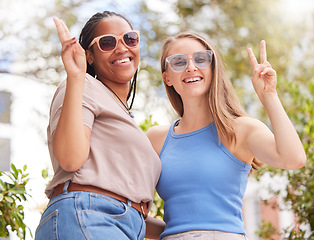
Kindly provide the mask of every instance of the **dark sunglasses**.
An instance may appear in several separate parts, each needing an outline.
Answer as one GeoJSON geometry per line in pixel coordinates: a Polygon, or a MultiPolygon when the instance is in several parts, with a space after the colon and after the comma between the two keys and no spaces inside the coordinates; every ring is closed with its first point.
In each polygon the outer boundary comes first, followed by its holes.
{"type": "Polygon", "coordinates": [[[98,46],[101,51],[106,52],[113,51],[117,46],[118,40],[122,39],[123,44],[128,48],[133,48],[137,46],[138,46],[139,42],[140,42],[139,31],[135,30],[133,30],[118,36],[113,34],[108,34],[99,36],[93,39],[88,48],[89,48],[96,42],[98,46]]]}
{"type": "Polygon", "coordinates": [[[207,67],[211,64],[212,60],[213,54],[212,50],[202,50],[204,51],[199,51],[194,53],[192,57],[188,57],[182,54],[177,54],[170,56],[166,58],[166,61],[174,72],[180,72],[184,71],[187,67],[188,66],[189,58],[192,58],[193,62],[197,68],[199,68],[203,69],[207,67]]]}

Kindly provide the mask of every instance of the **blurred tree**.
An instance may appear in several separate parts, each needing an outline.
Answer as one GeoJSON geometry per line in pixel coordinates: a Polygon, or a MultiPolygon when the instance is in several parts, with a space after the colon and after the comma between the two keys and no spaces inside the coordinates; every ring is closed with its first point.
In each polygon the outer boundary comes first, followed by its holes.
{"type": "Polygon", "coordinates": [[[53,0],[49,2],[22,1],[18,0],[13,1],[5,0],[1,4],[3,5],[2,12],[3,19],[0,20],[0,25],[7,26],[0,29],[0,33],[3,37],[0,42],[6,42],[7,47],[12,45],[12,48],[8,47],[1,49],[1,53],[8,57],[1,61],[10,63],[6,70],[11,73],[21,75],[51,84],[56,84],[60,82],[60,79],[65,79],[65,74],[60,55],[60,45],[56,29],[52,20],[52,16],[57,16],[63,19],[69,28],[80,22],[76,11],[85,1],[81,0],[71,1],[53,0]],[[10,11],[16,11],[13,18],[9,16],[10,11]],[[13,38],[13,42],[9,41],[13,38]],[[26,12],[25,17],[23,12],[26,12]]]}
{"type": "Polygon", "coordinates": [[[292,171],[277,169],[269,167],[262,168],[258,173],[257,179],[260,180],[266,172],[272,176],[282,176],[288,179],[288,185],[282,190],[278,191],[272,188],[269,190],[275,195],[282,197],[285,204],[280,208],[285,209],[292,209],[295,215],[297,224],[284,229],[286,239],[314,239],[314,203],[313,199],[314,193],[314,110],[312,106],[314,105],[314,83],[313,79],[301,85],[297,82],[290,81],[288,82],[280,81],[281,91],[285,92],[286,111],[294,123],[297,129],[307,155],[307,161],[306,166],[300,169],[292,171]],[[306,231],[308,225],[310,231],[306,231]]]}
{"type": "MultiPolygon", "coordinates": [[[[220,50],[223,56],[229,71],[229,75],[240,96],[245,107],[251,108],[252,96],[256,101],[255,93],[252,94],[252,89],[251,84],[247,82],[252,71],[247,53],[247,48],[252,47],[257,56],[259,48],[259,42],[264,38],[268,44],[267,49],[269,56],[269,61],[276,67],[276,71],[282,74],[286,75],[288,70],[287,65],[292,59],[291,49],[295,46],[300,43],[300,33],[304,32],[301,26],[296,29],[296,24],[288,22],[278,13],[282,12],[283,2],[279,0],[275,1],[269,0],[262,1],[252,0],[228,0],[224,1],[210,0],[198,0],[194,1],[186,0],[179,0],[166,4],[166,1],[159,1],[165,5],[160,7],[160,9],[169,8],[168,12],[160,11],[154,11],[153,6],[147,1],[143,2],[142,10],[149,13],[145,20],[145,24],[151,27],[147,31],[143,31],[145,36],[149,36],[147,56],[144,55],[144,59],[154,56],[159,59],[160,50],[164,37],[168,35],[172,35],[185,30],[191,30],[205,34],[220,50]]],[[[161,81],[161,77],[153,71],[148,71],[153,73],[151,82],[161,81]]],[[[159,61],[154,68],[159,70],[159,61]]],[[[147,68],[152,67],[148,65],[147,68]]]]}

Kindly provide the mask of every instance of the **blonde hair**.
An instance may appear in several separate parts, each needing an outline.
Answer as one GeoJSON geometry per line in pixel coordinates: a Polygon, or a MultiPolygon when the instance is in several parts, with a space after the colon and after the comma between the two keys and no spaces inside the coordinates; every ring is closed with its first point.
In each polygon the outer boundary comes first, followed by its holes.
{"type": "MultiPolygon", "coordinates": [[[[168,37],[163,44],[161,55],[161,72],[164,73],[167,69],[166,59],[173,43],[175,43],[178,39],[189,38],[200,42],[207,50],[213,50],[212,70],[213,74],[209,89],[208,96],[210,111],[218,131],[219,141],[221,142],[222,136],[230,141],[236,141],[235,133],[232,124],[237,117],[246,116],[246,113],[239,101],[231,82],[228,77],[223,63],[215,47],[205,38],[198,34],[190,32],[182,32],[175,36],[168,37]]],[[[182,117],[184,113],[183,103],[181,97],[176,91],[173,86],[168,86],[164,81],[164,85],[169,99],[175,111],[182,117]]],[[[262,164],[254,157],[252,166],[255,169],[262,164]]]]}

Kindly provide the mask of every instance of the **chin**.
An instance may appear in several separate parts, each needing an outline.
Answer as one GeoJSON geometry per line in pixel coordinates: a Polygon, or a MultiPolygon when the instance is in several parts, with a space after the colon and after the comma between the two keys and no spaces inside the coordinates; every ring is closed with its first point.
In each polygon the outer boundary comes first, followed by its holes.
{"type": "Polygon", "coordinates": [[[127,83],[131,81],[134,75],[134,74],[131,75],[129,74],[125,75],[122,75],[116,76],[117,81],[121,83],[127,83]]]}

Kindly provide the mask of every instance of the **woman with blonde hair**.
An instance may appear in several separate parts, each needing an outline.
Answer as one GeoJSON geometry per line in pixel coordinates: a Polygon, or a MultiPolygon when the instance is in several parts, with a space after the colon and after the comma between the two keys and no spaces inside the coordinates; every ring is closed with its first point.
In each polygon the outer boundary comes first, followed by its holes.
{"type": "Polygon", "coordinates": [[[278,97],[276,89],[276,73],[267,60],[265,40],[260,43],[260,63],[258,63],[251,49],[247,49],[253,69],[252,83],[257,94],[267,113],[271,123],[273,132],[259,120],[247,116],[238,99],[224,69],[224,65],[217,51],[211,43],[200,35],[186,32],[173,37],[169,37],[164,43],[161,56],[161,70],[168,97],[173,107],[180,117],[169,126],[155,126],[148,130],[147,134],[162,163],[162,172],[156,188],[159,194],[164,201],[164,219],[166,226],[160,237],[165,240],[174,239],[247,239],[242,216],[242,201],[245,191],[250,171],[263,163],[276,167],[286,169],[293,169],[300,168],[306,163],[306,156],[301,142],[278,97]]]}

